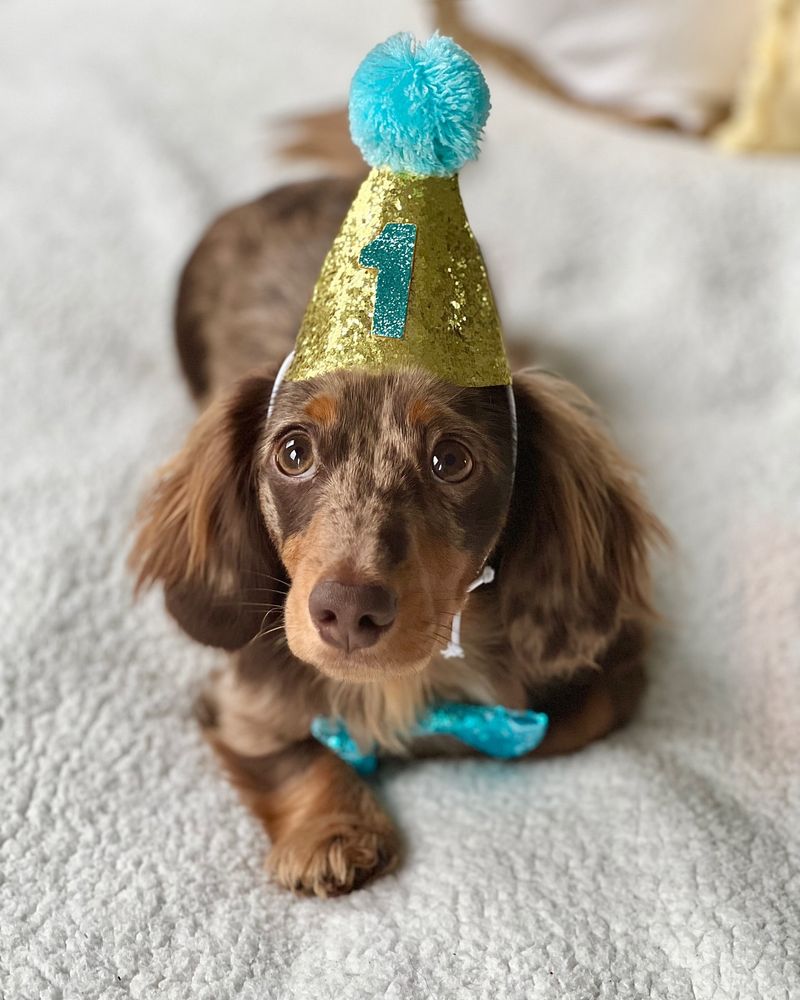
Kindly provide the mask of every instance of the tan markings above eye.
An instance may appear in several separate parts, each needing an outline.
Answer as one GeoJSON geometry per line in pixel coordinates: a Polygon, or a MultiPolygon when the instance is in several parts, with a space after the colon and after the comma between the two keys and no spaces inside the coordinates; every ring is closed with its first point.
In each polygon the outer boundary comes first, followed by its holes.
{"type": "Polygon", "coordinates": [[[337,414],[337,409],[335,399],[328,395],[321,395],[313,398],[307,402],[304,408],[307,415],[313,420],[320,424],[325,425],[332,423],[335,419],[337,414]]]}
{"type": "Polygon", "coordinates": [[[309,436],[301,431],[294,431],[285,435],[279,442],[275,451],[275,463],[280,472],[287,476],[297,477],[311,470],[314,464],[314,454],[313,445],[309,436]]]}
{"type": "Polygon", "coordinates": [[[436,444],[431,454],[431,467],[434,475],[442,481],[450,484],[463,482],[473,472],[474,462],[470,453],[464,445],[454,439],[443,439],[436,444]]]}
{"type": "Polygon", "coordinates": [[[411,423],[429,423],[436,416],[436,411],[432,405],[425,400],[417,399],[410,404],[408,411],[408,418],[411,423]]]}

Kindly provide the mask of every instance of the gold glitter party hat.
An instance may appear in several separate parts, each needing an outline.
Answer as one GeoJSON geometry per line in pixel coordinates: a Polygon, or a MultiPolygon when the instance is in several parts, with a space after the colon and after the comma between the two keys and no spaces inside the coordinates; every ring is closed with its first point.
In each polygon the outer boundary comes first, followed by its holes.
{"type": "Polygon", "coordinates": [[[327,256],[299,331],[294,357],[285,378],[300,381],[335,370],[361,368],[377,373],[405,366],[422,367],[447,382],[461,386],[507,385],[511,382],[496,309],[481,253],[468,223],[459,191],[457,171],[478,153],[478,143],[489,112],[489,91],[476,61],[449,38],[436,35],[421,46],[408,34],[396,34],[370,52],[354,75],[350,98],[351,135],[372,169],[362,185],[327,256]]]}

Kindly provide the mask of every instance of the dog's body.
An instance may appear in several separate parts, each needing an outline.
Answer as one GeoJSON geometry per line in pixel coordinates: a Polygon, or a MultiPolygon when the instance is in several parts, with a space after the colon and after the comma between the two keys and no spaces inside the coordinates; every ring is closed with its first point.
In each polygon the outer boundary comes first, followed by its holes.
{"type": "Polygon", "coordinates": [[[229,667],[215,678],[201,706],[204,728],[240,791],[272,838],[269,866],[282,885],[323,896],[350,890],[397,863],[398,837],[365,781],[309,735],[316,714],[342,717],[357,740],[400,754],[464,753],[464,746],[444,737],[415,742],[406,735],[425,705],[441,699],[548,711],[552,726],[535,755],[571,752],[627,721],[643,688],[643,652],[650,618],[646,548],[662,534],[624,464],[579,391],[551,375],[530,371],[514,378],[520,457],[512,470],[509,401],[503,387],[459,390],[413,370],[377,376],[345,371],[282,387],[268,424],[267,411],[277,368],[291,348],[323,257],[355,192],[354,180],[292,185],[229,213],[211,227],[187,265],[181,284],[176,319],[179,352],[193,392],[204,409],[185,447],[166,469],[145,510],[134,557],[142,582],[163,581],[170,611],[190,636],[231,651],[229,667]],[[463,659],[442,658],[454,614],[463,608],[463,659]],[[497,580],[466,599],[466,589],[489,557],[497,580]]]}

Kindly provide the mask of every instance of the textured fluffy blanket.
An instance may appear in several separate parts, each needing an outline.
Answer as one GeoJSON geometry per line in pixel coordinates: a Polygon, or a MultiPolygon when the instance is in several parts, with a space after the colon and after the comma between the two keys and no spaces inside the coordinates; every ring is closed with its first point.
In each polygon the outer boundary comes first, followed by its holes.
{"type": "Polygon", "coordinates": [[[422,28],[406,4],[199,2],[6,0],[0,7],[0,498],[0,790],[0,995],[6,1000],[121,998],[560,998],[778,999],[798,996],[800,936],[800,448],[800,163],[731,161],[689,143],[575,116],[490,77],[495,106],[482,163],[464,176],[465,199],[491,268],[508,332],[537,343],[541,359],[579,381],[605,408],[616,433],[643,470],[650,498],[676,537],[676,553],[658,566],[659,602],[668,619],[652,655],[652,682],[644,709],[632,727],[569,759],[519,766],[476,761],[385,767],[381,790],[408,839],[403,870],[348,898],[297,902],[268,883],[261,868],[265,839],[221,777],[190,716],[192,698],[218,657],[191,644],[165,616],[157,593],[135,606],[124,564],[130,521],[146,476],[180,441],[192,418],[170,344],[169,312],[176,271],[201,226],[214,212],[289,175],[268,158],[266,115],[315,107],[345,97],[349,73],[368,46],[399,27],[422,28]]]}

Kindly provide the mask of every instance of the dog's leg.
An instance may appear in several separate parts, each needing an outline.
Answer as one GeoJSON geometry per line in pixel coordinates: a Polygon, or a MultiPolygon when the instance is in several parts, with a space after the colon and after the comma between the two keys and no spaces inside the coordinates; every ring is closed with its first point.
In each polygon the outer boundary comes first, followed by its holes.
{"type": "Polygon", "coordinates": [[[571,683],[567,681],[552,705],[547,705],[551,715],[551,724],[544,739],[531,756],[541,757],[572,753],[628,722],[638,705],[645,688],[645,673],[642,659],[645,646],[644,631],[638,626],[632,624],[623,628],[602,657],[598,668],[571,683]]]}
{"type": "Polygon", "coordinates": [[[378,804],[368,785],[344,762],[312,739],[292,744],[278,751],[258,757],[240,755],[210,735],[210,740],[245,803],[262,823],[273,844],[267,858],[267,868],[278,883],[297,893],[326,897],[348,893],[375,877],[396,868],[399,858],[398,838],[391,822],[378,804]]]}

